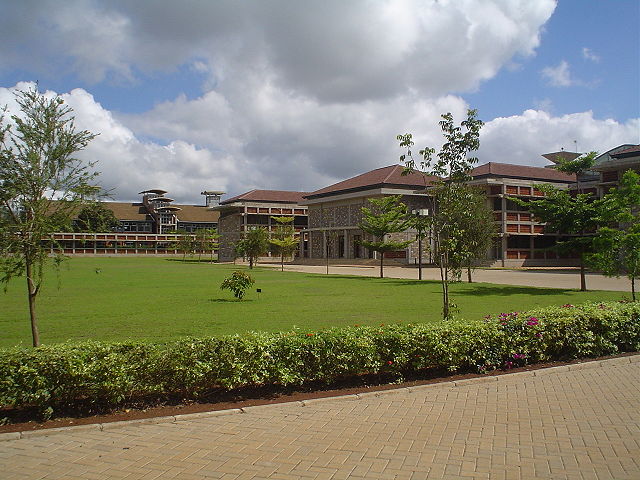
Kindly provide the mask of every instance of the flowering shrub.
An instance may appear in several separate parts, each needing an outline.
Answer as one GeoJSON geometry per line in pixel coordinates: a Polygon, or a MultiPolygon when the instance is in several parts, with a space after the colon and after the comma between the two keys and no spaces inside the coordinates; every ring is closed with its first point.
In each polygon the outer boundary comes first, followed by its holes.
{"type": "Polygon", "coordinates": [[[502,313],[479,321],[451,321],[434,324],[358,326],[313,332],[252,333],[240,335],[181,340],[165,344],[92,342],[45,346],[33,349],[7,349],[0,352],[0,407],[37,406],[46,417],[56,408],[67,407],[80,400],[106,406],[117,406],[146,394],[177,395],[194,398],[214,388],[234,388],[244,386],[270,384],[288,385],[316,381],[328,382],[351,375],[392,372],[399,375],[427,368],[484,372],[499,368],[509,368],[542,361],[596,356],[640,350],[640,303],[601,303],[589,305],[538,309],[534,311],[502,313]]]}

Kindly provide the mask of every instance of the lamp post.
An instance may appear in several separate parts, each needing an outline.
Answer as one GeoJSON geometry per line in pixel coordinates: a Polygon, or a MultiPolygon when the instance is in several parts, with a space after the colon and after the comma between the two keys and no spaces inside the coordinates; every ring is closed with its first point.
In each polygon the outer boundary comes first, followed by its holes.
{"type": "Polygon", "coordinates": [[[428,209],[413,209],[411,212],[414,217],[414,226],[417,230],[418,248],[419,249],[418,256],[419,280],[422,280],[422,245],[423,233],[427,226],[426,223],[426,218],[429,213],[428,209]]]}

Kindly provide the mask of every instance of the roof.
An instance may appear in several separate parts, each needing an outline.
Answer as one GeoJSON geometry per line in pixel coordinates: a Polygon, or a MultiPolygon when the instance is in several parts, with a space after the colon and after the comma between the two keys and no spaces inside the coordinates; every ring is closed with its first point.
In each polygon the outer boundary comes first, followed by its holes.
{"type": "Polygon", "coordinates": [[[575,176],[558,171],[552,168],[536,167],[494,162],[490,162],[473,169],[470,174],[475,179],[486,177],[504,177],[522,179],[561,182],[575,182],[575,176]]]}
{"type": "Polygon", "coordinates": [[[397,164],[380,168],[367,172],[307,194],[305,198],[310,199],[350,192],[366,190],[384,187],[392,187],[409,188],[413,190],[422,189],[439,179],[437,177],[425,175],[419,172],[413,172],[406,175],[401,175],[405,167],[401,165],[397,164]]]}
{"type": "Polygon", "coordinates": [[[198,205],[175,205],[182,209],[176,214],[180,222],[217,222],[219,218],[220,214],[218,211],[212,211],[209,207],[198,205]]]}
{"type": "Polygon", "coordinates": [[[640,145],[633,145],[633,146],[611,154],[611,157],[623,157],[636,156],[640,155],[640,145]]]}
{"type": "Polygon", "coordinates": [[[142,203],[111,202],[110,202],[102,202],[102,205],[112,211],[118,220],[145,221],[151,221],[151,217],[148,217],[146,209],[142,203]]]}
{"type": "Polygon", "coordinates": [[[577,158],[581,155],[580,153],[568,152],[563,150],[563,151],[544,154],[542,156],[547,159],[556,164],[560,163],[562,161],[569,161],[573,160],[577,158]]]}
{"type": "Polygon", "coordinates": [[[288,191],[270,190],[252,190],[220,202],[220,205],[225,205],[237,202],[254,202],[277,203],[282,203],[297,204],[303,201],[303,197],[309,193],[307,192],[288,191]]]}

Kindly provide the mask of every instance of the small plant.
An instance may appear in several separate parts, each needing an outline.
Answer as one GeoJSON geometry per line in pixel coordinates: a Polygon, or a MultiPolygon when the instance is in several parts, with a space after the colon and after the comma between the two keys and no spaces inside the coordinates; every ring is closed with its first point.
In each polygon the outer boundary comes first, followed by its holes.
{"type": "Polygon", "coordinates": [[[221,291],[227,289],[232,291],[235,297],[240,300],[243,298],[248,288],[256,282],[250,275],[240,271],[234,271],[229,277],[225,278],[220,287],[221,291]]]}

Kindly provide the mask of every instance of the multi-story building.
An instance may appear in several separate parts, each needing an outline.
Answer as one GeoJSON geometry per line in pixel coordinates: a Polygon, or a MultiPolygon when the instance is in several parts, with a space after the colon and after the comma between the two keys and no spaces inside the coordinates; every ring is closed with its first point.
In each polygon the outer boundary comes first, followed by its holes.
{"type": "MultiPolygon", "coordinates": [[[[318,190],[305,195],[304,203],[309,209],[309,227],[303,232],[308,240],[308,247],[305,251],[305,257],[318,259],[325,258],[364,259],[376,257],[376,253],[361,246],[361,240],[373,240],[358,227],[362,217],[361,209],[368,205],[368,199],[392,195],[401,195],[401,201],[412,211],[426,211],[432,208],[432,199],[427,190],[437,178],[425,176],[419,173],[403,174],[404,167],[398,164],[373,170],[318,190]]],[[[392,258],[404,263],[408,262],[413,263],[418,257],[418,244],[414,242],[403,250],[385,253],[385,258],[392,258]]],[[[389,236],[397,241],[415,240],[416,235],[415,229],[389,236]]]]}
{"type": "MultiPolygon", "coordinates": [[[[214,209],[219,215],[218,231],[221,236],[219,241],[220,245],[218,256],[221,261],[230,261],[235,259],[235,243],[242,238],[244,232],[255,227],[265,227],[270,233],[275,227],[277,222],[271,217],[294,217],[293,225],[297,234],[307,227],[307,206],[300,205],[306,192],[267,190],[252,190],[220,202],[214,209]]],[[[303,248],[305,244],[303,235],[303,248]]]]}
{"type": "Polygon", "coordinates": [[[606,194],[609,189],[618,185],[619,181],[624,173],[630,169],[640,173],[640,145],[624,144],[608,151],[602,154],[596,158],[593,170],[599,173],[599,178],[596,182],[599,196],[606,194]]]}

